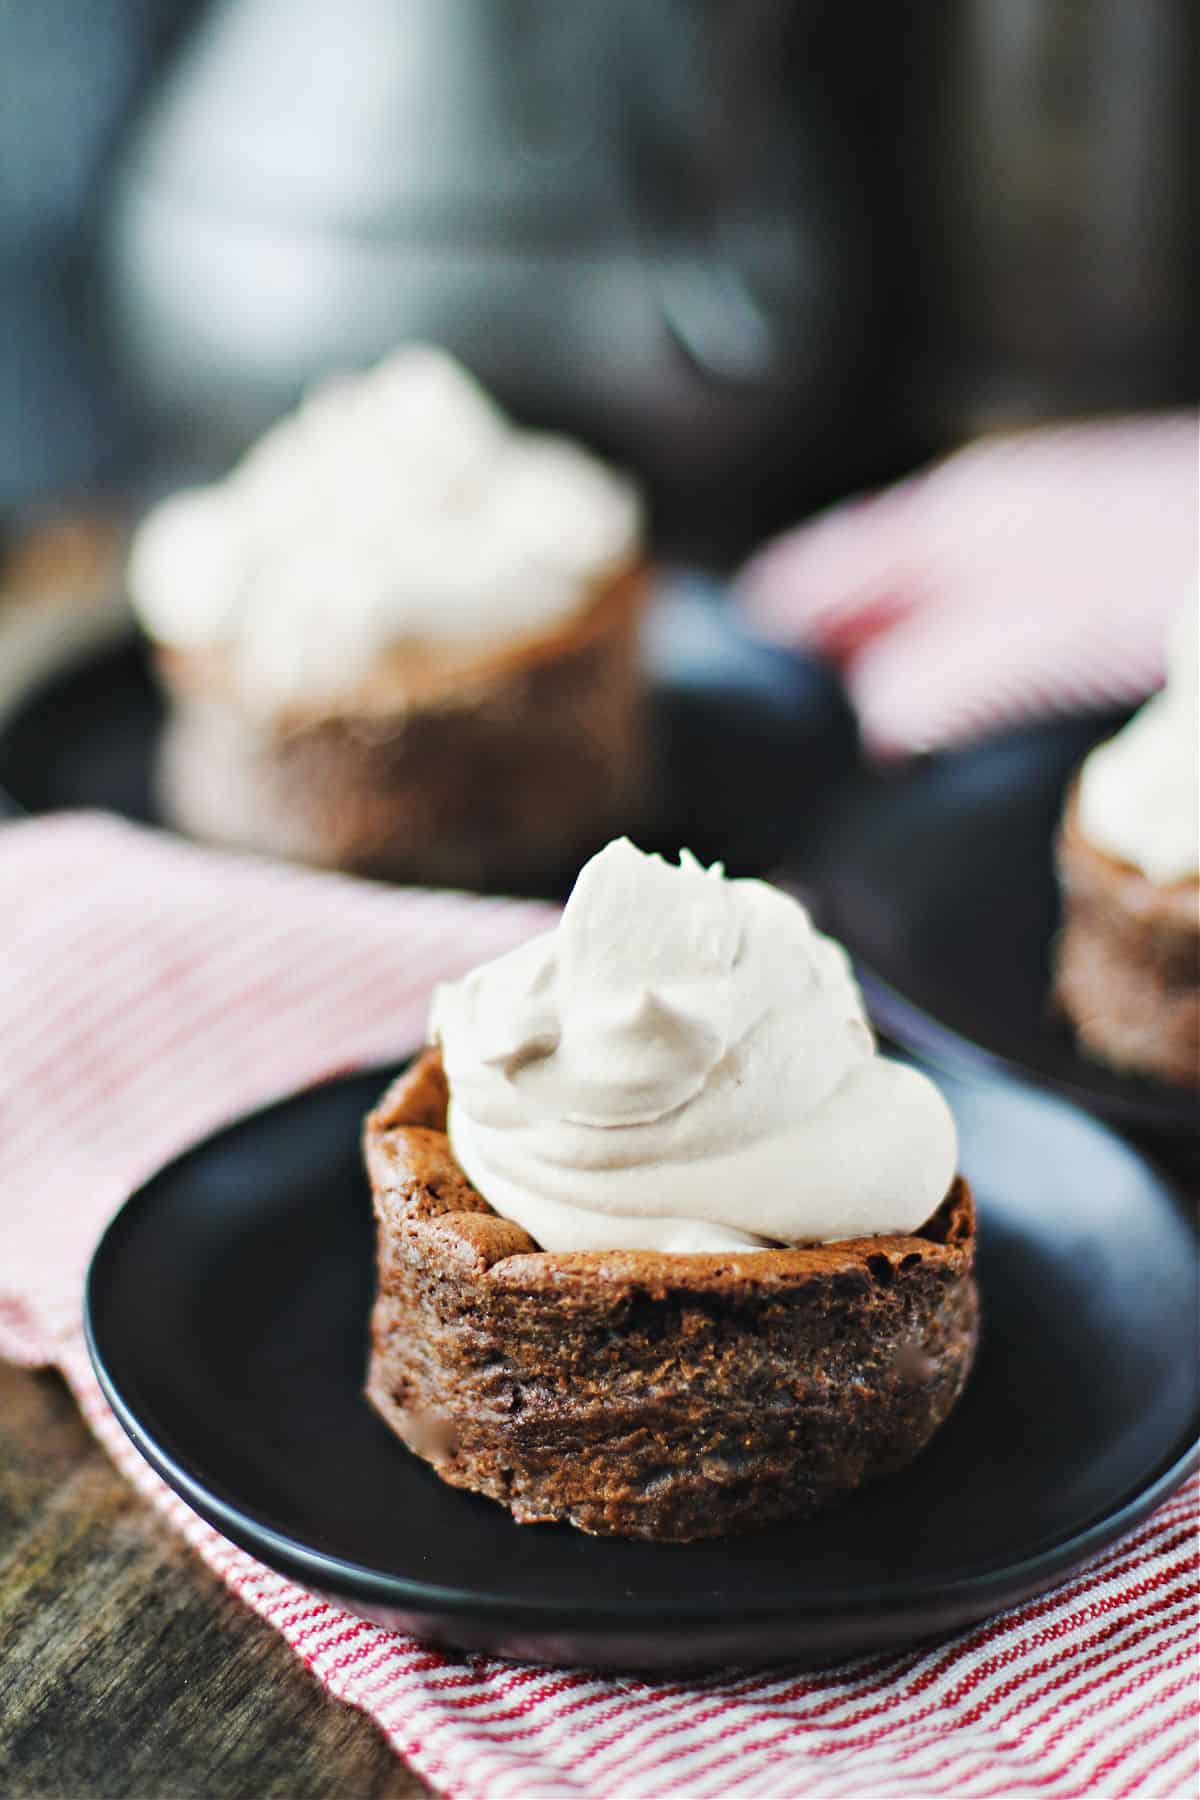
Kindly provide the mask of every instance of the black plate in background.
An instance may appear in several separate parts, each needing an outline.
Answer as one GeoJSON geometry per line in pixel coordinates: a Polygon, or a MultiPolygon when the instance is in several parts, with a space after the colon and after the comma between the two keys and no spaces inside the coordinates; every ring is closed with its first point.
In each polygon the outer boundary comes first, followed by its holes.
{"type": "Polygon", "coordinates": [[[1125,1126],[1187,1139],[1200,1133],[1200,1096],[1184,1088],[1117,1073],[1082,1055],[1068,1026],[1049,1006],[1051,950],[1060,915],[1051,848],[1068,781],[1087,751],[1122,723],[1123,714],[1048,724],[959,753],[931,757],[903,775],[862,783],[828,841],[816,875],[808,871],[802,884],[822,927],[843,940],[854,958],[872,1016],[889,1037],[944,1068],[982,1072],[999,1068],[1046,1086],[1125,1126]]]}
{"type": "Polygon", "coordinates": [[[315,1089],[239,1123],[168,1166],[128,1202],[105,1235],[89,1272],[85,1314],[94,1364],[120,1419],[148,1459],[205,1518],[269,1564],[367,1614],[449,1643],[556,1661],[648,1667],[830,1655],[904,1641],[962,1625],[1024,1598],[1134,1523],[1194,1465],[1198,1404],[1196,1228],[1189,1211],[1138,1155],[1100,1125],[1052,1098],[1006,1083],[946,1082],[980,1209],[984,1330],[980,1357],[962,1402],[929,1448],[910,1468],[815,1522],[706,1543],[672,1547],[589,1538],[566,1526],[518,1527],[498,1504],[446,1486],[393,1437],[362,1399],[367,1317],[372,1291],[372,1226],[358,1149],[359,1121],[386,1078],[375,1071],[315,1089]]]}
{"type": "MultiPolygon", "coordinates": [[[[857,743],[855,722],[835,678],[815,660],[771,648],[745,633],[729,609],[719,582],[678,571],[663,578],[649,611],[644,638],[655,750],[654,821],[636,833],[643,846],[674,853],[684,844],[706,860],[723,858],[734,873],[761,872],[783,852],[813,841],[829,817],[839,783],[853,772],[857,743]]],[[[78,807],[108,809],[142,823],[161,823],[153,794],[153,759],[163,711],[144,644],[133,638],[89,654],[38,686],[0,728],[0,787],[27,813],[78,807]]],[[[575,866],[547,869],[531,890],[554,895],[568,890],[578,870],[575,866]]]]}

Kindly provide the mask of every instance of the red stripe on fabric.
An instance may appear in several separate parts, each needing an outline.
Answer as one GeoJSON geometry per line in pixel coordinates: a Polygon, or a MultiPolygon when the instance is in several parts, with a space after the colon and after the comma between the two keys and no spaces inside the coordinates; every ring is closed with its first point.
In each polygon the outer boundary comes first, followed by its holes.
{"type": "MultiPolygon", "coordinates": [[[[1095,1712],[1107,1714],[1113,1703],[1131,1688],[1111,1692],[1111,1681],[1128,1669],[1127,1663],[1102,1682],[1093,1684],[1088,1693],[1104,1690],[1103,1697],[1085,1710],[1076,1712],[1071,1720],[1064,1723],[1059,1732],[1049,1735],[1037,1754],[1043,1759],[1052,1753],[1065,1735],[1078,1735],[1087,1719],[1095,1712]]],[[[1030,1787],[1058,1783],[1092,1751],[1094,1739],[1087,1738],[1081,1743],[1066,1763],[1060,1761],[1053,1769],[1026,1777],[1030,1787]]],[[[993,1721],[993,1731],[997,1732],[1011,1720],[1018,1721],[1022,1738],[1043,1722],[1045,1717],[1053,1718],[1061,1708],[1056,1704],[1038,1718],[1026,1717],[1027,1708],[1017,1709],[1004,1719],[993,1721]]],[[[922,1764],[922,1778],[929,1779],[945,1774],[956,1763],[957,1753],[951,1749],[940,1761],[922,1764]]],[[[890,1746],[890,1753],[901,1763],[915,1758],[926,1745],[922,1744],[906,1753],[904,1745],[890,1746]]],[[[1183,1632],[1169,1643],[1185,1641],[1189,1633],[1183,1632]]],[[[985,1790],[987,1794],[1004,1792],[1002,1788],[985,1790]]],[[[955,1720],[954,1729],[959,1729],[964,1721],[955,1720]]],[[[1146,1708],[1139,1708],[1133,1717],[1139,1717],[1146,1708]]],[[[834,1754],[843,1747],[833,1746],[834,1754]]],[[[1151,1699],[1146,1706],[1155,1704],[1151,1699]]]]}
{"type": "MultiPolygon", "coordinates": [[[[301,930],[281,931],[279,924],[260,921],[254,934],[241,933],[232,942],[237,948],[209,974],[210,985],[238,982],[236,1001],[243,1006],[279,990],[289,1005],[303,1004],[333,987],[333,969],[297,984],[291,965],[268,969],[258,982],[242,985],[242,971],[255,966],[268,946],[278,955],[301,930]]],[[[128,953],[141,969],[144,937],[135,920],[124,919],[113,926],[105,921],[71,946],[77,960],[86,967],[100,956],[128,953]]],[[[23,1071],[23,1080],[34,1081],[48,1071],[61,1079],[61,1037],[82,1015],[94,1019],[98,1002],[108,997],[109,987],[93,983],[51,1016],[43,1031],[56,1040],[48,1065],[33,1064],[23,1071]]],[[[388,993],[390,1005],[428,986],[443,954],[452,944],[465,961],[470,954],[458,924],[444,924],[440,931],[420,941],[421,974],[403,985],[399,994],[388,993]]],[[[124,994],[123,1005],[134,999],[169,1019],[174,1016],[173,1002],[158,987],[162,967],[151,967],[145,995],[124,994]]],[[[221,1015],[222,1005],[234,997],[220,993],[209,1010],[177,1021],[178,1039],[202,1035],[221,1015]]],[[[356,952],[334,944],[326,946],[327,959],[368,963],[377,977],[371,992],[380,994],[377,947],[371,944],[356,952]]],[[[224,927],[239,920],[239,909],[234,905],[206,921],[210,934],[221,938],[220,951],[229,949],[224,927]]],[[[106,1024],[100,1022],[85,1035],[85,1041],[103,1033],[106,1024]]],[[[119,986],[118,976],[113,977],[112,988],[119,986]]]]}
{"type": "MultiPolygon", "coordinates": [[[[1109,1653],[1106,1647],[1097,1649],[1080,1661],[1079,1656],[1084,1646],[1097,1640],[1076,1639],[1066,1644],[1056,1655],[1022,1668],[976,1706],[967,1709],[960,1717],[961,1724],[972,1724],[1000,1700],[1021,1689],[1031,1680],[1069,1663],[1074,1664],[1061,1679],[1074,1679],[1079,1671],[1102,1666],[1109,1653]]],[[[1153,1606],[1141,1609],[1132,1615],[1132,1620],[1147,1620],[1140,1631],[1132,1633],[1131,1642],[1140,1642],[1155,1629],[1155,1621],[1184,1601],[1193,1599],[1200,1590],[1194,1585],[1182,1590],[1162,1595],[1153,1606]]],[[[1113,1629],[1124,1632],[1131,1620],[1122,1618],[1100,1633],[1102,1638],[1109,1638],[1113,1629]]]]}
{"type": "MultiPolygon", "coordinates": [[[[1024,1786],[1033,1789],[1052,1786],[1057,1790],[1070,1777],[1072,1793],[1095,1793],[1097,1776],[1093,1768],[1079,1770],[1079,1765],[1096,1755],[1097,1733],[1093,1732],[1066,1761],[1060,1760],[1051,1768],[1025,1773],[1024,1786]]],[[[1119,1727],[1125,1733],[1147,1712],[1158,1709],[1164,1699],[1170,1699],[1183,1687],[1196,1687],[1194,1681],[1175,1681],[1119,1722],[1119,1727]]],[[[998,1800],[1010,1790],[1005,1782],[999,1786],[981,1787],[981,1800],[998,1800]]],[[[1072,1729],[1065,1725],[1059,1738],[1035,1751],[1040,1759],[1045,1759],[1072,1729]]],[[[1126,1760],[1127,1745],[1114,1753],[1117,1764],[1126,1760]]],[[[1112,1721],[1106,1717],[1100,1723],[1112,1733],[1112,1721]]],[[[1149,1730],[1159,1736],[1160,1723],[1155,1723],[1149,1730]]],[[[1111,1706],[1115,1696],[1107,1696],[1105,1706],[1111,1706]]],[[[1160,1678],[1161,1669],[1145,1679],[1160,1678]]]]}
{"type": "Polygon", "coordinates": [[[1195,1680],[1188,1684],[1193,1690],[1192,1704],[1177,1709],[1167,1718],[1148,1728],[1134,1746],[1113,1752],[1111,1769],[1107,1763],[1099,1765],[1092,1778],[1094,1782],[1107,1777],[1141,1747],[1164,1735],[1168,1727],[1180,1726],[1179,1741],[1164,1747],[1159,1755],[1129,1776],[1138,1786],[1116,1789],[1117,1796],[1136,1793],[1144,1796],[1149,1793],[1146,1783],[1150,1776],[1167,1764],[1190,1753],[1191,1769],[1196,1785],[1200,1789],[1200,1774],[1196,1773],[1197,1706],[1195,1699],[1195,1680]]]}
{"type": "MultiPolygon", "coordinates": [[[[793,1736],[798,1732],[806,1737],[806,1750],[815,1755],[842,1754],[847,1749],[868,1749],[885,1740],[894,1740],[897,1731],[911,1731],[915,1721],[910,1712],[892,1725],[860,1737],[849,1739],[841,1735],[859,1721],[855,1720],[839,1727],[839,1736],[819,1745],[808,1741],[823,1728],[808,1718],[791,1720],[782,1728],[787,1736],[793,1736]]],[[[746,1752],[747,1746],[739,1744],[736,1750],[731,1749],[705,1768],[706,1775],[746,1752]]],[[[722,1709],[718,1706],[709,1713],[691,1717],[672,1729],[683,1729],[719,1716],[722,1709]]],[[[658,1768],[693,1753],[687,1749],[651,1759],[651,1766],[658,1768]]],[[[761,1723],[778,1723],[765,1714],[753,1714],[738,1727],[739,1733],[761,1723]]],[[[937,1710],[942,1710],[953,1703],[954,1695],[940,1697],[937,1706],[917,1715],[918,1720],[937,1710]]],[[[955,1719],[955,1727],[974,1722],[982,1708],[973,1713],[955,1719]]],[[[1018,1679],[1022,1682],[1044,1672],[1044,1668],[1035,1668],[1023,1673],[1018,1679]]],[[[640,1773],[647,1766],[644,1759],[633,1765],[640,1773]]],[[[903,1760],[904,1746],[897,1746],[896,1752],[903,1760]]],[[[1063,1655],[1073,1655],[1075,1651],[1069,1650],[1063,1655]]],[[[777,1741],[773,1735],[766,1743],[777,1741]]],[[[1003,1693],[995,1697],[999,1700],[1005,1697],[1003,1693]]]]}
{"type": "MultiPolygon", "coordinates": [[[[1186,1652],[1181,1656],[1172,1658],[1153,1670],[1139,1670],[1135,1678],[1114,1692],[1110,1683],[1118,1672],[1124,1674],[1130,1665],[1115,1671],[1092,1690],[1098,1697],[1072,1719],[1064,1719],[1058,1730],[1047,1739],[1047,1750],[1054,1750],[1066,1735],[1077,1736],[1087,1721],[1097,1719],[1097,1725],[1111,1729],[1111,1709],[1115,1703],[1155,1682],[1160,1684],[1157,1692],[1148,1694],[1121,1724],[1127,1730],[1147,1713],[1161,1706],[1163,1700],[1172,1698],[1188,1683],[1185,1677],[1165,1687],[1161,1685],[1163,1676],[1184,1661],[1193,1662],[1193,1657],[1186,1652]]],[[[1070,1759],[1065,1766],[1067,1773],[1096,1748],[1099,1732],[1094,1730],[1086,1743],[1070,1759]]],[[[1190,1626],[1171,1640],[1171,1647],[1191,1640],[1194,1632],[1190,1626]]],[[[1118,1763],[1125,1758],[1126,1751],[1114,1752],[1118,1763]]],[[[1194,1671],[1191,1684],[1194,1688],[1194,1671]]]]}

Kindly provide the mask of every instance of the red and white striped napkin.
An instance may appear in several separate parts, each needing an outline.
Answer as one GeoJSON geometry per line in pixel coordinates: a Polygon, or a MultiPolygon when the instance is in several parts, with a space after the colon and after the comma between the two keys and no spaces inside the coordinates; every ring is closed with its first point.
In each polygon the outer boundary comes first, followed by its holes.
{"type": "Polygon", "coordinates": [[[748,564],[737,587],[750,620],[767,634],[825,655],[839,666],[859,716],[865,748],[881,758],[949,747],[1050,714],[1080,712],[1140,701],[1161,682],[1167,624],[1197,583],[1198,423],[1196,414],[1170,414],[1043,429],[976,443],[882,494],[842,504],[774,541],[748,564]]]}
{"type": "Polygon", "coordinates": [[[192,1514],[143,1463],[105,1406],[82,1348],[79,1319],[82,1272],[100,1229],[131,1188],[183,1145],[249,1106],[341,1067],[402,1053],[421,1039],[430,985],[519,941],[546,923],[546,910],[511,902],[394,890],[211,854],[103,817],[77,814],[0,828],[0,1314],[0,1355],[62,1367],[91,1425],[121,1468],[230,1586],[281,1632],[331,1694],[366,1711],[425,1779],[461,1800],[610,1800],[614,1796],[1194,1796],[1196,1788],[1197,1483],[1190,1483],[1131,1535],[1041,1599],[930,1647],[853,1660],[813,1673],[785,1667],[670,1681],[525,1666],[437,1651],[353,1617],[259,1565],[192,1514]]]}

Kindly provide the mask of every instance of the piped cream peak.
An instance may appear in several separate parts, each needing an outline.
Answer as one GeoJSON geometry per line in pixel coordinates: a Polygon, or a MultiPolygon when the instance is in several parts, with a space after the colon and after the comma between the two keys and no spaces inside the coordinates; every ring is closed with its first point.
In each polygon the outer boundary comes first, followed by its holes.
{"type": "Polygon", "coordinates": [[[556,929],[435,992],[430,1032],[442,1047],[451,1093],[449,1132],[461,1167],[497,1211],[523,1225],[545,1249],[641,1248],[676,1251],[750,1249],[914,1230],[932,1214],[950,1186],[957,1156],[953,1122],[939,1092],[918,1072],[879,1057],[844,952],[819,933],[797,901],[761,881],[727,880],[719,863],[706,869],[686,851],[675,866],[620,839],[584,866],[556,929]]]}

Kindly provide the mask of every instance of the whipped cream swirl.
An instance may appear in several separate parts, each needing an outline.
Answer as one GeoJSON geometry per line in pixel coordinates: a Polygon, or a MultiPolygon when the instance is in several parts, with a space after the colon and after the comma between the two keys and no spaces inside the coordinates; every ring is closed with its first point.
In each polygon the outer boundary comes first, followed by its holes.
{"type": "Polygon", "coordinates": [[[365,374],[331,379],[267,433],[223,482],[175,494],[146,516],[132,543],[128,581],[135,610],[152,638],[181,650],[226,650],[243,700],[268,712],[297,700],[323,699],[352,691],[391,648],[417,645],[450,654],[484,654],[558,626],[586,603],[600,584],[634,560],[640,537],[640,504],[631,485],[569,440],[516,429],[471,376],[443,351],[410,345],[365,374]]]}
{"type": "Polygon", "coordinates": [[[956,1167],[956,1133],[948,1107],[934,1085],[914,1069],[879,1057],[844,951],[816,931],[799,903],[759,880],[726,880],[719,864],[707,871],[684,851],[678,868],[619,839],[584,866],[557,928],[434,992],[430,1035],[441,1045],[451,1093],[448,1132],[459,1165],[496,1211],[522,1225],[545,1250],[642,1249],[678,1252],[744,1250],[913,1231],[931,1216],[949,1189],[956,1167]]]}
{"type": "Polygon", "coordinates": [[[1085,837],[1098,848],[1139,869],[1154,882],[1166,885],[1195,878],[1200,870],[1200,592],[1190,596],[1175,619],[1168,645],[1166,684],[1121,731],[1085,759],[1079,783],[1079,826],[1085,837]]]}

